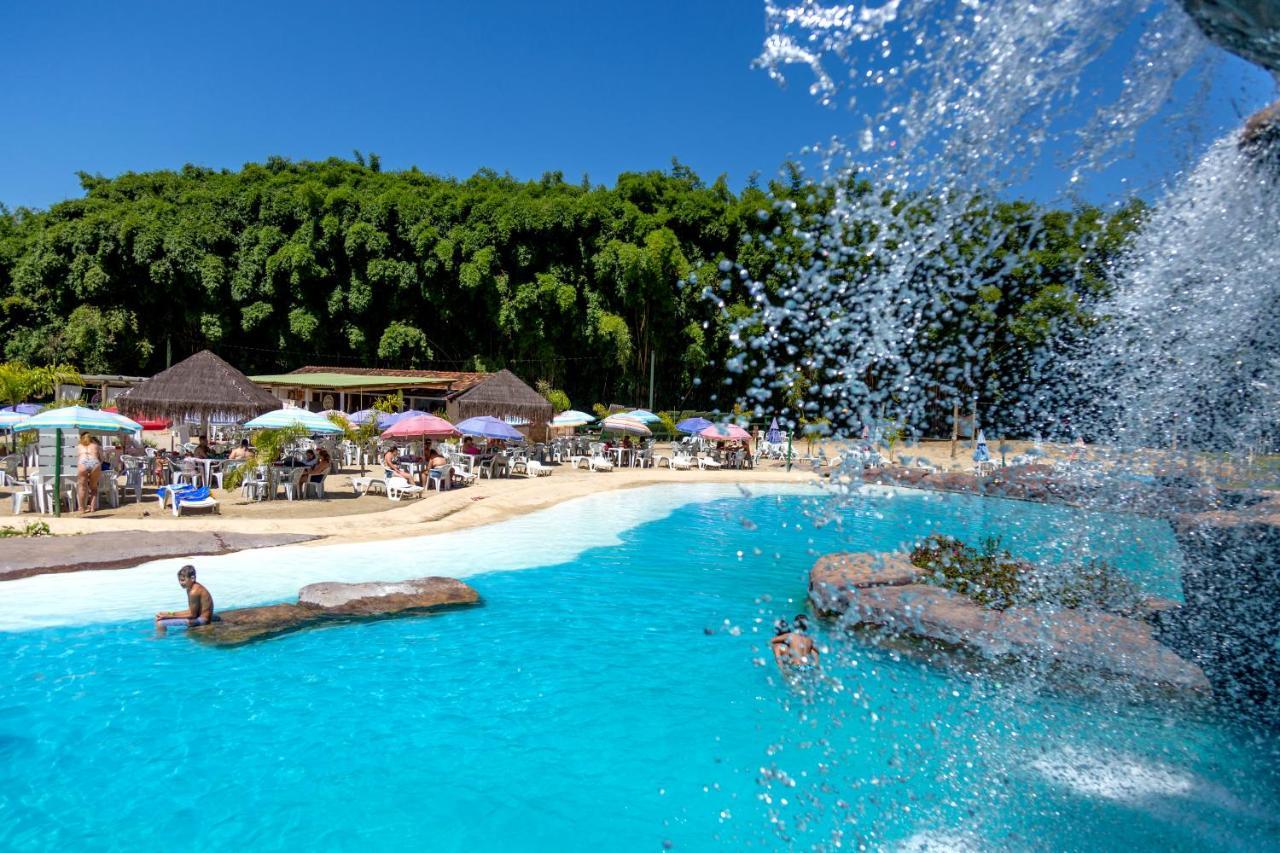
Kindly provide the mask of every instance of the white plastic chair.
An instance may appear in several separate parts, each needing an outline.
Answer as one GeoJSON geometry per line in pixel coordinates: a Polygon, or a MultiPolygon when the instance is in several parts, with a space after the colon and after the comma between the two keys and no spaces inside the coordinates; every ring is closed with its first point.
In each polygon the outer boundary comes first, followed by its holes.
{"type": "Polygon", "coordinates": [[[430,469],[428,473],[428,488],[434,487],[439,492],[444,490],[448,490],[452,487],[453,473],[453,465],[446,465],[439,468],[430,469]]]}
{"type": "Polygon", "coordinates": [[[324,499],[324,482],[328,475],[327,473],[313,478],[309,478],[305,484],[304,495],[313,491],[317,499],[324,499]]]}
{"type": "Polygon", "coordinates": [[[394,476],[385,480],[385,486],[388,498],[393,501],[398,501],[406,495],[417,496],[421,494],[423,490],[423,487],[411,484],[402,477],[394,476]]]}

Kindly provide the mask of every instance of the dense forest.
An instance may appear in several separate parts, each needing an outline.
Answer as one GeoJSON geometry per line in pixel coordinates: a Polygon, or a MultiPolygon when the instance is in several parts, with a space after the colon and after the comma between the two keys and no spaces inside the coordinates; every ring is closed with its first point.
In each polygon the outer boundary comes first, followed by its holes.
{"type": "MultiPolygon", "coordinates": [[[[306,364],[487,369],[507,366],[529,381],[564,389],[577,408],[613,401],[645,402],[652,368],[659,408],[690,408],[722,404],[746,378],[728,373],[733,323],[752,312],[748,303],[707,297],[727,258],[770,288],[808,261],[805,242],[790,229],[795,212],[818,219],[831,205],[832,190],[814,186],[794,167],[778,180],[733,192],[722,177],[709,185],[677,161],[668,172],[622,173],[612,186],[566,182],[559,172],[526,182],[485,170],[463,181],[410,170],[384,173],[376,157],[296,163],[277,157],[233,171],[195,167],[106,178],[81,174],[85,195],[41,211],[0,209],[0,337],[6,359],[31,364],[70,363],[89,373],[151,374],[201,348],[210,348],[247,372],[280,372],[306,364]]],[[[1131,210],[1110,219],[1092,207],[1062,212],[1011,201],[974,208],[1001,235],[1005,288],[989,287],[953,313],[992,328],[991,338],[1007,342],[981,370],[996,375],[1014,365],[996,363],[1043,344],[1048,327],[1066,319],[1083,329],[1090,323],[1082,307],[1099,279],[1095,268],[1116,252],[1137,219],[1131,210]]]]}

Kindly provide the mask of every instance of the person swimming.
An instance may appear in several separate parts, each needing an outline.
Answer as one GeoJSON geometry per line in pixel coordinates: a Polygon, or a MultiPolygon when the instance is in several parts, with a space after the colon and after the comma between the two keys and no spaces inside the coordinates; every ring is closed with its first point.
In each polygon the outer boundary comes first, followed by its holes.
{"type": "Polygon", "coordinates": [[[797,614],[792,625],[784,618],[779,618],[775,623],[775,635],[770,641],[770,646],[779,669],[786,674],[797,674],[816,670],[820,663],[820,653],[813,641],[807,634],[808,628],[808,618],[803,614],[797,614]]]}

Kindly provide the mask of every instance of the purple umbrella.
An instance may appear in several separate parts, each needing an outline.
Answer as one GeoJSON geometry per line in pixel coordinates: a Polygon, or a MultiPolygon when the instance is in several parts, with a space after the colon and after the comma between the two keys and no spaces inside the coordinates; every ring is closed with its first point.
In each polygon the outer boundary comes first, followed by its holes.
{"type": "Polygon", "coordinates": [[[390,427],[394,422],[393,416],[389,414],[372,409],[365,409],[352,414],[348,416],[348,420],[353,424],[362,425],[375,417],[379,430],[384,430],[390,427]]]}
{"type": "Polygon", "coordinates": [[[465,435],[469,435],[492,439],[515,440],[519,441],[524,440],[524,435],[500,419],[489,416],[479,416],[470,418],[456,424],[457,430],[465,435]]]}
{"type": "Polygon", "coordinates": [[[393,425],[398,422],[409,418],[418,417],[430,414],[430,413],[419,410],[409,409],[393,415],[391,417],[391,422],[393,425]]]}
{"type": "Polygon", "coordinates": [[[774,416],[771,423],[770,427],[765,436],[765,440],[771,444],[780,444],[783,438],[776,415],[774,416]]]}
{"type": "Polygon", "coordinates": [[[13,412],[24,415],[29,416],[37,414],[41,411],[41,405],[26,403],[22,403],[17,405],[5,407],[0,411],[13,412]]]}

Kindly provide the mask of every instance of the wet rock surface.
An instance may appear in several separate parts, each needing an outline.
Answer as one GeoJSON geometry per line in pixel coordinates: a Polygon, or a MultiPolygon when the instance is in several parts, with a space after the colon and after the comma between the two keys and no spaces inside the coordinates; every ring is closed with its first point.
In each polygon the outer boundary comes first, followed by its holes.
{"type": "MultiPolygon", "coordinates": [[[[1210,682],[1200,667],[1157,640],[1154,627],[1141,620],[1090,610],[1043,610],[1019,606],[1002,611],[985,608],[966,597],[940,587],[919,583],[867,584],[866,561],[876,562],[877,555],[864,555],[855,561],[850,555],[832,555],[817,562],[810,574],[810,599],[817,612],[839,616],[848,627],[874,626],[896,634],[942,643],[990,660],[1031,658],[1075,669],[1102,673],[1136,683],[1194,693],[1209,693],[1210,682]],[[841,564],[851,567],[842,573],[841,564]]],[[[885,576],[901,577],[903,573],[885,572],[885,576]]]]}
{"type": "Polygon", "coordinates": [[[300,590],[298,602],[222,611],[214,624],[189,629],[189,634],[200,641],[217,646],[236,646],[326,624],[352,620],[417,615],[442,611],[479,602],[479,595],[471,586],[453,578],[427,577],[400,582],[338,583],[321,583],[309,585],[300,590]]]}
{"type": "Polygon", "coordinates": [[[853,601],[853,592],[877,586],[897,586],[922,582],[924,571],[911,563],[906,555],[873,553],[835,553],[821,557],[811,569],[809,586],[811,602],[820,615],[837,615],[846,611],[853,601]]]}
{"type": "Polygon", "coordinates": [[[261,534],[195,531],[167,532],[131,531],[107,531],[84,535],[62,535],[43,537],[8,539],[0,553],[0,581],[17,579],[41,574],[126,568],[159,559],[230,553],[235,551],[299,543],[321,538],[317,536],[298,534],[261,534]]]}
{"type": "Polygon", "coordinates": [[[1182,5],[1206,36],[1223,48],[1274,73],[1280,72],[1280,4],[1272,0],[1181,0],[1182,5]]]}
{"type": "Polygon", "coordinates": [[[1280,624],[1275,615],[1280,612],[1280,503],[1274,500],[1243,509],[1179,516],[1174,529],[1184,557],[1182,584],[1185,606],[1155,617],[1159,638],[1203,666],[1216,691],[1245,710],[1272,720],[1280,719],[1280,624]]]}

